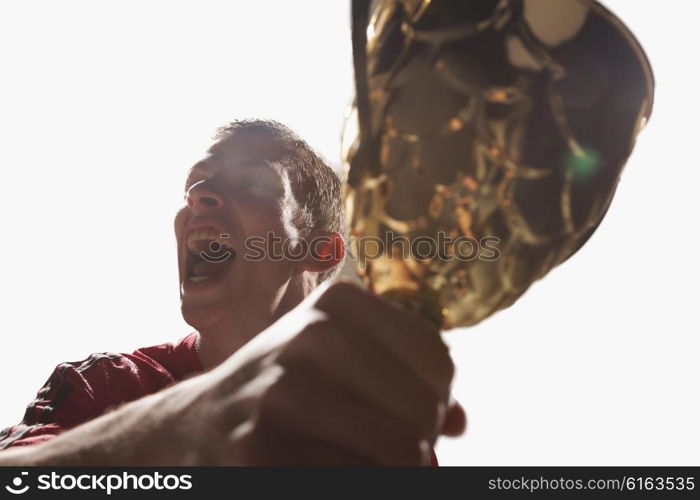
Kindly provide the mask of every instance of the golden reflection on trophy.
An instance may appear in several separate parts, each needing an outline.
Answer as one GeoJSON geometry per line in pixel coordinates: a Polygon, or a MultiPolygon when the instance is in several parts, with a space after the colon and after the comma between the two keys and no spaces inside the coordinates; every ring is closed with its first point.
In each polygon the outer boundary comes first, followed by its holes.
{"type": "Polygon", "coordinates": [[[653,75],[642,48],[622,22],[597,2],[585,0],[485,0],[456,2],[444,0],[354,0],[353,5],[353,45],[356,80],[356,104],[348,114],[343,135],[343,159],[349,171],[345,197],[353,254],[358,260],[359,275],[374,292],[417,308],[443,328],[473,325],[515,301],[536,280],[577,251],[587,241],[604,216],[637,135],[649,118],[653,100],[653,75]]]}

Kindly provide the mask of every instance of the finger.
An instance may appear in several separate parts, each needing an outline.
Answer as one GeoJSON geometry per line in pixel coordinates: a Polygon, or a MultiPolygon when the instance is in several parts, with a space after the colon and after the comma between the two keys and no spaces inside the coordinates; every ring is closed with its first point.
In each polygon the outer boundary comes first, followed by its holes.
{"type": "Polygon", "coordinates": [[[370,462],[380,465],[421,465],[424,461],[422,444],[424,440],[402,421],[359,400],[355,400],[342,391],[321,382],[314,372],[305,373],[301,370],[288,370],[261,403],[261,408],[258,418],[263,432],[269,427],[285,430],[296,436],[303,436],[311,442],[339,449],[370,462]]]}
{"type": "Polygon", "coordinates": [[[366,334],[384,348],[390,354],[410,368],[431,387],[447,399],[449,393],[448,388],[454,373],[454,367],[447,347],[440,337],[438,328],[417,314],[391,305],[354,285],[347,283],[337,283],[328,289],[315,303],[315,308],[328,313],[336,321],[360,333],[366,334]]]}
{"type": "Polygon", "coordinates": [[[446,407],[447,401],[442,401],[437,393],[411,370],[388,355],[365,335],[347,330],[344,326],[332,321],[324,321],[308,326],[302,335],[293,341],[277,359],[277,363],[290,370],[301,370],[314,374],[318,383],[344,392],[356,400],[390,414],[395,418],[414,428],[417,433],[430,440],[437,436],[441,406],[446,407]]]}
{"type": "Polygon", "coordinates": [[[269,366],[245,383],[219,399],[212,423],[227,431],[239,426],[249,419],[254,412],[259,402],[260,397],[275,384],[284,372],[283,368],[279,366],[269,366]]]}
{"type": "MultiPolygon", "coordinates": [[[[255,466],[375,466],[379,464],[353,452],[309,436],[293,432],[283,428],[270,425],[258,428],[254,425],[243,425],[230,433],[228,444],[230,448],[231,465],[238,465],[243,464],[255,466]]],[[[220,463],[216,465],[225,465],[220,463]]]]}

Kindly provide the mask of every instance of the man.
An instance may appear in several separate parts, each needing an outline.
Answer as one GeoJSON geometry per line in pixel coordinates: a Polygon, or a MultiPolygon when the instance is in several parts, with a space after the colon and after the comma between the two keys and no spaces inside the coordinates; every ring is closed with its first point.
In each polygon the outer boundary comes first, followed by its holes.
{"type": "Polygon", "coordinates": [[[273,465],[278,464],[417,465],[430,463],[430,448],[440,432],[453,436],[462,432],[466,421],[462,408],[448,400],[453,368],[447,349],[434,326],[414,314],[391,305],[348,283],[325,285],[336,275],[344,257],[344,227],[338,178],[305,142],[280,123],[256,120],[235,122],[221,130],[206,157],[190,170],[185,187],[186,204],[175,217],[183,318],[197,330],[179,342],[140,349],[131,354],[96,354],[81,362],[60,364],[28,408],[22,423],[0,433],[0,465],[273,465]],[[280,256],[272,243],[287,242],[286,250],[296,258],[280,256]]]}

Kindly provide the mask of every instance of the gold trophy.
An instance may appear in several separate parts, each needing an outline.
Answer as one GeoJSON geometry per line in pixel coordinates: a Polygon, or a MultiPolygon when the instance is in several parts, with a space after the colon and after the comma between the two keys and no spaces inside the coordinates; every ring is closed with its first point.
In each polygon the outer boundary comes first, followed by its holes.
{"type": "Polygon", "coordinates": [[[355,104],[346,118],[342,146],[348,176],[345,197],[351,237],[350,251],[357,260],[360,276],[373,292],[416,308],[444,329],[472,325],[515,302],[533,282],[576,252],[594,232],[606,212],[636,137],[651,114],[654,82],[650,65],[639,43],[617,17],[593,0],[352,0],[353,40],[356,93],[355,104]]]}

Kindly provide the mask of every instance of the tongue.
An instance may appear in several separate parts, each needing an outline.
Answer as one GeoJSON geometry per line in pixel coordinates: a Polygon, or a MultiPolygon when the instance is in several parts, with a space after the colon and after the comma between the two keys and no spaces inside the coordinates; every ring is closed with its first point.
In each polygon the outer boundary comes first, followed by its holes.
{"type": "Polygon", "coordinates": [[[216,262],[200,261],[195,264],[192,269],[192,275],[197,277],[202,276],[210,276],[219,273],[225,269],[231,263],[231,259],[227,259],[222,262],[216,262]]]}

